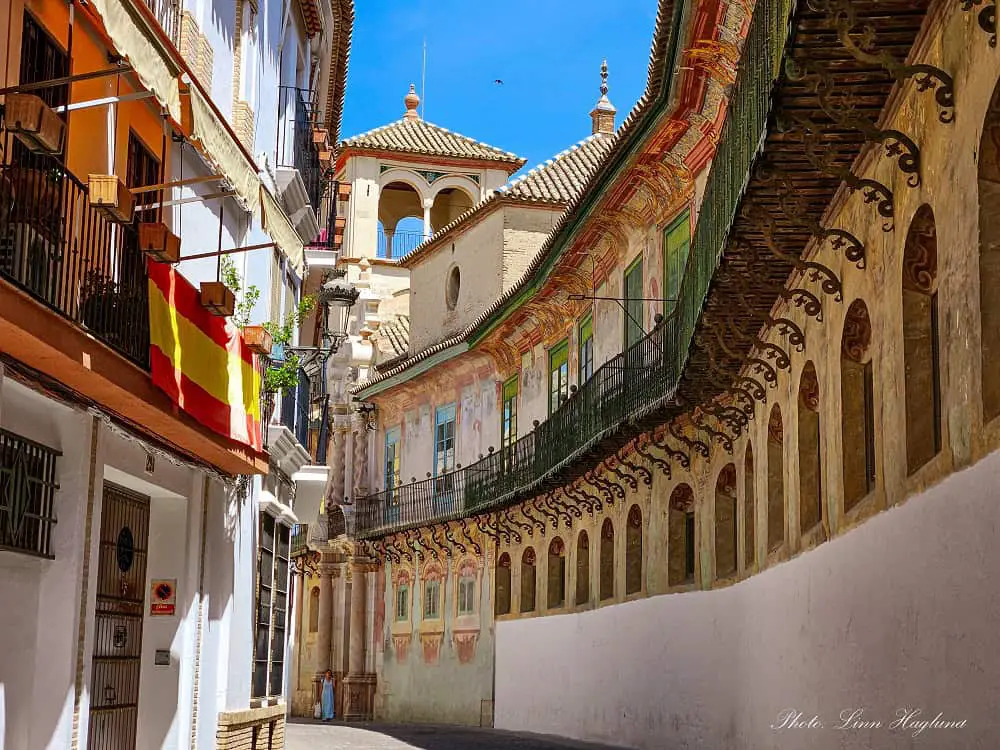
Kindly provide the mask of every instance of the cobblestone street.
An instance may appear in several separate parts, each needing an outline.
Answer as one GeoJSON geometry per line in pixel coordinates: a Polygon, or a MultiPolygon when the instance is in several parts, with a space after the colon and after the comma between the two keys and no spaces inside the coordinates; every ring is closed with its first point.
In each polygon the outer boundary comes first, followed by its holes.
{"type": "Polygon", "coordinates": [[[361,724],[320,723],[297,720],[286,727],[286,750],[318,750],[328,748],[340,750],[492,750],[611,750],[609,746],[578,742],[549,736],[518,733],[487,729],[429,725],[361,724]]]}

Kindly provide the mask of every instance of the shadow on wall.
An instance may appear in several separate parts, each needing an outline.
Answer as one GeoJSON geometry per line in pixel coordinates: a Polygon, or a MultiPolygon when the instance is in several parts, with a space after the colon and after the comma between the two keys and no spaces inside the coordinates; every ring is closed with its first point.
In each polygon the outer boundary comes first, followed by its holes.
{"type": "Polygon", "coordinates": [[[533,734],[483,728],[475,728],[428,724],[402,725],[374,723],[361,725],[337,722],[329,723],[297,719],[291,719],[286,735],[286,750],[303,750],[317,746],[332,747],[384,748],[388,750],[451,750],[473,748],[480,750],[610,750],[612,746],[584,742],[547,735],[533,734]]]}

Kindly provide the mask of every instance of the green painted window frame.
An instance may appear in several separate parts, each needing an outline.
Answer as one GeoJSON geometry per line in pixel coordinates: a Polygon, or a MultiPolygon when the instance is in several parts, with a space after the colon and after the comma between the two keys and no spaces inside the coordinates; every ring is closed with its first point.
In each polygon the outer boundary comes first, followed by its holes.
{"type": "Polygon", "coordinates": [[[592,312],[588,312],[580,321],[578,325],[578,383],[580,387],[592,377],[594,369],[594,353],[593,318],[592,312]]]}
{"type": "Polygon", "coordinates": [[[568,356],[569,350],[568,339],[564,339],[549,350],[548,386],[549,410],[550,415],[561,405],[562,397],[569,398],[569,371],[568,356]]]}
{"type": "Polygon", "coordinates": [[[644,318],[643,271],[643,256],[641,252],[626,268],[623,277],[623,294],[625,310],[624,318],[623,351],[628,349],[644,337],[645,333],[642,323],[644,318]],[[630,296],[629,284],[638,285],[638,296],[630,296]]]}
{"type": "Polygon", "coordinates": [[[519,389],[519,375],[515,375],[503,383],[502,390],[501,429],[501,447],[505,448],[517,441],[517,412],[519,389]]]}
{"type": "Polygon", "coordinates": [[[663,283],[664,317],[670,317],[677,305],[690,251],[691,240],[690,209],[686,209],[667,225],[663,232],[663,283]]]}

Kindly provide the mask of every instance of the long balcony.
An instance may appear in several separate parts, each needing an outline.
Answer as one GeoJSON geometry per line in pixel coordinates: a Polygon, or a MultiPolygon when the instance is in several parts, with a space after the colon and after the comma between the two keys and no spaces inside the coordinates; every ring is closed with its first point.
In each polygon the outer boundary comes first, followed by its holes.
{"type": "Polygon", "coordinates": [[[116,225],[89,204],[88,188],[56,160],[27,153],[5,131],[0,131],[6,145],[4,162],[0,164],[0,276],[65,317],[84,327],[93,335],[145,370],[149,365],[148,285],[144,259],[134,227],[116,225]]]}
{"type": "Polygon", "coordinates": [[[327,181],[320,162],[319,153],[314,142],[314,129],[318,124],[314,115],[311,91],[288,86],[280,86],[278,94],[278,122],[275,153],[276,176],[279,190],[290,218],[305,243],[312,243],[319,234],[320,228],[317,218],[327,181]]]}
{"type": "Polygon", "coordinates": [[[311,379],[302,367],[298,373],[298,382],[296,387],[283,392],[281,398],[279,422],[291,432],[301,446],[307,450],[314,464],[321,466],[326,464],[330,414],[329,395],[322,393],[319,381],[320,375],[311,379]]]}
{"type": "Polygon", "coordinates": [[[180,0],[142,0],[156,18],[166,35],[175,45],[179,44],[181,4],[180,0]]]}
{"type": "MultiPolygon", "coordinates": [[[[864,116],[875,122],[895,80],[883,70],[855,58],[837,39],[837,17],[784,0],[759,0],[755,7],[728,111],[709,177],[678,300],[669,317],[633,347],[610,360],[545,422],[511,446],[449,474],[392,488],[355,501],[354,529],[361,538],[374,538],[410,527],[464,517],[503,507],[577,479],[634,438],[684,411],[682,404],[706,403],[723,392],[739,374],[746,360],[726,352],[743,351],[767,323],[773,303],[783,293],[793,262],[787,259],[800,253],[812,235],[803,229],[803,219],[784,209],[775,187],[774,173],[784,173],[794,195],[804,196],[804,211],[817,224],[865,141],[863,133],[847,131],[828,119],[812,82],[787,76],[785,60],[792,57],[799,66],[820,58],[846,96],[864,102],[864,116]],[[804,145],[773,125],[779,118],[805,115],[818,122],[819,148],[831,161],[814,165],[802,159],[804,145]],[[770,256],[759,240],[761,217],[779,217],[772,239],[786,249],[784,259],[770,256]],[[710,331],[707,310],[713,318],[725,318],[733,331],[710,331]],[[728,344],[709,352],[718,336],[726,336],[728,344]]],[[[919,30],[925,8],[911,8],[902,0],[887,9],[884,3],[857,0],[858,28],[868,24],[886,36],[896,59],[905,59],[919,30]]]]}

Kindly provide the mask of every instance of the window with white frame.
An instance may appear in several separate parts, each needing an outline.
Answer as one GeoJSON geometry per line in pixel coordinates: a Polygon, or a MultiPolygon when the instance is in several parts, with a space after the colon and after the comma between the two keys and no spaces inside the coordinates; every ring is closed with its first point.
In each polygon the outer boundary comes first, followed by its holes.
{"type": "Polygon", "coordinates": [[[455,403],[437,408],[435,415],[434,474],[436,478],[435,491],[439,493],[453,489],[453,476],[449,475],[455,468],[456,410],[455,403]]]}

